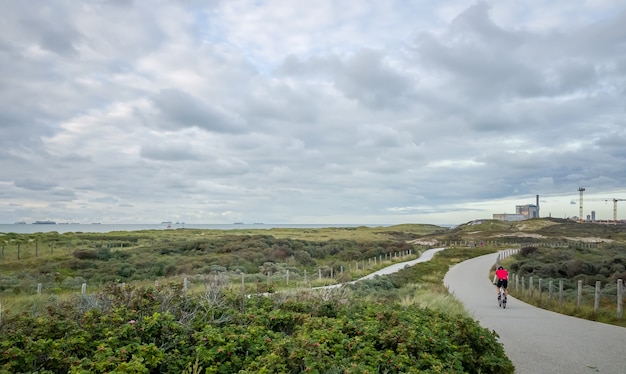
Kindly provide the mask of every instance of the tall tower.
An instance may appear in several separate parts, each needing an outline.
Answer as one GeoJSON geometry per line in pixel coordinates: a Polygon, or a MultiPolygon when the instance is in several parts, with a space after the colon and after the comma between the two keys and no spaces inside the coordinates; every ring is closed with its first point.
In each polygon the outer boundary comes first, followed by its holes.
{"type": "Polygon", "coordinates": [[[583,221],[583,193],[585,190],[585,188],[581,187],[578,189],[579,193],[579,222],[582,223],[583,221]]]}
{"type": "Polygon", "coordinates": [[[537,214],[537,218],[541,217],[540,216],[539,209],[539,195],[536,195],[536,200],[537,214]]]}

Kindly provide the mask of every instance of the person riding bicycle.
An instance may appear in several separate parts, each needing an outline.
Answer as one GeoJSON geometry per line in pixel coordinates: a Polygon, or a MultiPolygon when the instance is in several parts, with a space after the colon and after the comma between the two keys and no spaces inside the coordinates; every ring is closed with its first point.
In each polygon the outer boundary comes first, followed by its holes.
{"type": "Polygon", "coordinates": [[[498,296],[498,300],[502,299],[501,298],[500,291],[501,286],[503,288],[505,299],[507,295],[508,279],[508,271],[502,266],[498,266],[494,276],[494,280],[493,282],[496,286],[498,296]]]}

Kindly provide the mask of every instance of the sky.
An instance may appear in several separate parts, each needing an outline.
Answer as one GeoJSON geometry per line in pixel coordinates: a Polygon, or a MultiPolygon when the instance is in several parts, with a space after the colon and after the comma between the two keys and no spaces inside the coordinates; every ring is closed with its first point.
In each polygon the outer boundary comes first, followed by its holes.
{"type": "MultiPolygon", "coordinates": [[[[276,0],[152,1],[0,0],[0,223],[42,220],[88,223],[159,223],[166,220],[190,223],[394,224],[407,223],[454,224],[492,217],[493,213],[515,213],[515,205],[534,204],[540,195],[540,215],[561,218],[579,216],[578,187],[584,187],[584,216],[595,210],[598,219],[613,219],[613,198],[626,198],[626,4],[621,0],[500,0],[496,1],[434,0],[276,0]]],[[[626,219],[626,201],[618,203],[618,219],[626,219]]]]}

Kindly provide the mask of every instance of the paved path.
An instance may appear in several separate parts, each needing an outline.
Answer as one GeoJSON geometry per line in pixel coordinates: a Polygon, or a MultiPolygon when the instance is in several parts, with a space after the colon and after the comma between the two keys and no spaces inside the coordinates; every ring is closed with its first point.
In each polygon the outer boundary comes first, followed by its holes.
{"type": "Polygon", "coordinates": [[[446,248],[436,248],[432,249],[429,249],[423,252],[418,259],[413,260],[394,264],[375,272],[361,278],[356,281],[374,278],[375,276],[385,275],[397,272],[408,266],[412,266],[416,264],[421,262],[425,262],[431,260],[434,255],[438,252],[446,248]]]}
{"type": "Polygon", "coordinates": [[[482,326],[494,330],[498,334],[508,356],[513,362],[518,374],[567,374],[587,373],[626,374],[626,328],[586,320],[563,315],[537,308],[509,296],[506,310],[498,308],[496,291],[488,276],[489,268],[495,263],[497,254],[490,254],[465,261],[451,268],[444,278],[444,283],[452,294],[464,304],[466,308],[482,326]]]}
{"type": "Polygon", "coordinates": [[[431,260],[434,255],[438,252],[446,248],[432,248],[434,249],[429,249],[423,252],[418,259],[408,261],[394,264],[367,275],[363,277],[353,281],[348,282],[344,284],[338,284],[326,286],[315,287],[312,289],[323,289],[340,288],[346,284],[350,284],[355,283],[362,280],[371,279],[377,276],[385,275],[394,273],[399,271],[408,266],[412,266],[418,263],[427,261],[431,260]]]}

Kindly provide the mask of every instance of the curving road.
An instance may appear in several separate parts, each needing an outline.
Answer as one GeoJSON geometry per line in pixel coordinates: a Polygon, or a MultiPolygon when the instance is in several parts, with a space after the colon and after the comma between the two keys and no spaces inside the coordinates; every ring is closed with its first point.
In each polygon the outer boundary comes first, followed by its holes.
{"type": "Polygon", "coordinates": [[[393,264],[356,280],[348,282],[344,284],[338,284],[326,286],[315,287],[312,289],[324,289],[339,288],[347,284],[352,284],[362,280],[371,279],[375,277],[394,273],[399,271],[408,266],[412,266],[419,263],[431,260],[434,255],[438,252],[446,248],[433,248],[425,251],[421,254],[419,258],[412,260],[404,262],[398,263],[393,264]]]}
{"type": "Polygon", "coordinates": [[[498,308],[496,290],[488,278],[488,271],[497,259],[496,253],[465,261],[451,268],[444,278],[444,283],[452,294],[464,304],[466,308],[481,325],[494,331],[498,334],[508,356],[514,364],[518,374],[561,374],[594,373],[626,374],[626,328],[586,320],[563,315],[537,308],[511,297],[505,310],[498,308]]]}

